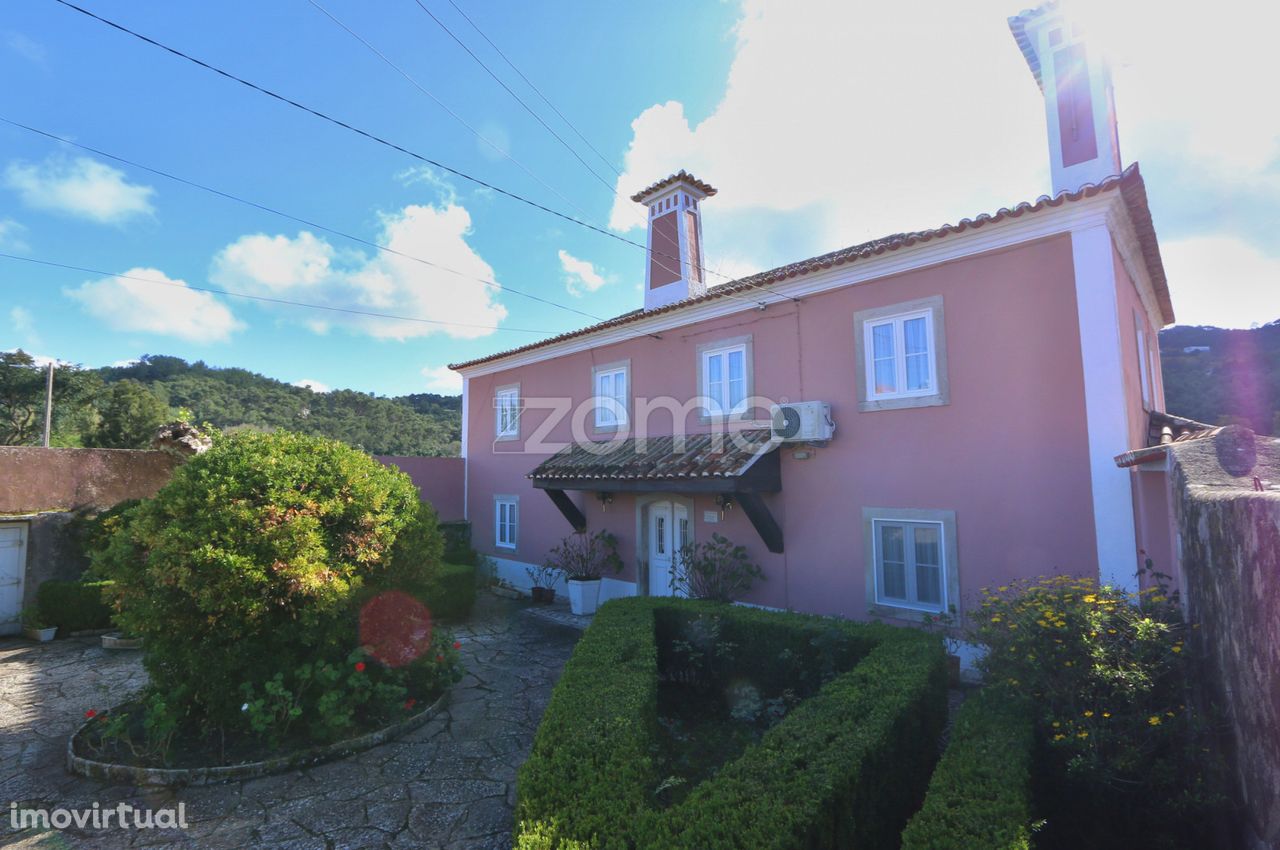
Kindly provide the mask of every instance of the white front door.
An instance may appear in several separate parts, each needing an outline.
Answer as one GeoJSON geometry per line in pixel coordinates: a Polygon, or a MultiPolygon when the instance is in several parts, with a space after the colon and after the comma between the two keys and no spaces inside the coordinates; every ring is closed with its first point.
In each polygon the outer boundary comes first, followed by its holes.
{"type": "Polygon", "coordinates": [[[649,592],[650,596],[672,595],[671,581],[673,568],[682,547],[692,539],[688,510],[682,505],[664,501],[650,504],[648,511],[648,532],[649,592]]]}
{"type": "Polygon", "coordinates": [[[23,584],[25,569],[25,552],[27,528],[25,523],[0,524],[0,635],[21,633],[20,617],[23,597],[23,584]]]}

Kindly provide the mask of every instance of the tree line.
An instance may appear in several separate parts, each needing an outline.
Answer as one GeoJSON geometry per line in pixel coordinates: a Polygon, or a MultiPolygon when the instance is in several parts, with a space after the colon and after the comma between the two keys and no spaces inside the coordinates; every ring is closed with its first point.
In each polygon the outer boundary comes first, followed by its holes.
{"type": "MultiPolygon", "coordinates": [[[[457,456],[461,447],[461,398],[425,393],[389,398],[348,390],[318,393],[239,368],[219,368],[166,355],[146,355],[131,365],[91,369],[61,364],[55,371],[51,445],[75,447],[146,448],[158,426],[174,419],[210,424],[224,431],[283,429],[337,439],[374,454],[457,456]]],[[[42,440],[47,372],[29,355],[20,350],[0,354],[0,445],[38,445],[42,440]]]]}

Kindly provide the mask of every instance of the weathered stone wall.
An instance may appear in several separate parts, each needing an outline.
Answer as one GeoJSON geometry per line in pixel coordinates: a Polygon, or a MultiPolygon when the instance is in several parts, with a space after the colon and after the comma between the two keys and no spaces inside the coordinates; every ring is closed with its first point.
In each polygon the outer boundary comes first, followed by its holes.
{"type": "Polygon", "coordinates": [[[1257,438],[1254,462],[1241,474],[1242,465],[1232,463],[1249,450],[1233,443],[1229,436],[1192,442],[1174,450],[1175,521],[1179,532],[1189,618],[1200,626],[1199,634],[1207,654],[1210,692],[1225,708],[1232,741],[1237,797],[1246,810],[1251,842],[1255,848],[1280,848],[1280,488],[1280,444],[1269,438],[1257,438]],[[1255,490],[1255,476],[1263,490],[1255,490]]]}
{"type": "Polygon", "coordinates": [[[168,481],[180,460],[176,455],[160,451],[23,447],[0,447],[0,515],[107,508],[127,499],[151,497],[168,481]]]}
{"type": "Polygon", "coordinates": [[[33,602],[38,585],[49,579],[76,579],[88,565],[71,530],[76,517],[94,513],[129,499],[151,497],[168,481],[181,458],[174,454],[161,451],[25,447],[0,447],[0,521],[19,519],[28,523],[25,579],[23,592],[24,606],[33,602]]]}

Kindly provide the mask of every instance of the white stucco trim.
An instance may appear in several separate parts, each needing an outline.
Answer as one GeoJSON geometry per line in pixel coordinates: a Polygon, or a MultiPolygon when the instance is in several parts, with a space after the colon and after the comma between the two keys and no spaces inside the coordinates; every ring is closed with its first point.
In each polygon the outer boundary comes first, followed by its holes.
{"type": "MultiPolygon", "coordinates": [[[[495,577],[522,592],[528,593],[532,586],[531,579],[525,570],[539,566],[532,563],[489,555],[488,557],[495,563],[495,577]]],[[[601,604],[611,599],[633,596],[637,594],[635,582],[608,577],[603,577],[599,600],[601,604]]],[[[562,580],[556,584],[557,593],[568,593],[562,580]]]]}
{"type": "Polygon", "coordinates": [[[478,377],[601,347],[642,336],[656,334],[700,322],[761,309],[760,303],[774,304],[953,261],[1105,223],[1108,209],[1123,202],[1117,190],[1102,194],[952,234],[832,268],[769,284],[767,288],[751,293],[759,298],[725,297],[571,339],[457,370],[466,378],[478,377]]]}
{"type": "Polygon", "coordinates": [[[461,428],[461,440],[460,453],[464,463],[463,500],[463,520],[469,520],[469,457],[468,446],[470,395],[469,388],[469,379],[464,377],[462,391],[461,428]]]}
{"type": "Polygon", "coordinates": [[[1132,481],[1129,472],[1116,466],[1114,457],[1129,449],[1116,274],[1111,233],[1105,221],[1073,231],[1071,235],[1081,347],[1092,496],[1100,582],[1136,592],[1136,532],[1133,513],[1132,481]]]}

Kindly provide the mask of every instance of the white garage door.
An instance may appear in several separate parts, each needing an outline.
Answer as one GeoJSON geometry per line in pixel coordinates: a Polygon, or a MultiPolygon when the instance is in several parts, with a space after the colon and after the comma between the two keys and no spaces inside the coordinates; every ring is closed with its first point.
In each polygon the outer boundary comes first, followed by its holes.
{"type": "Polygon", "coordinates": [[[0,635],[9,634],[16,634],[20,632],[20,614],[22,606],[27,528],[26,523],[0,524],[0,635]]]}

